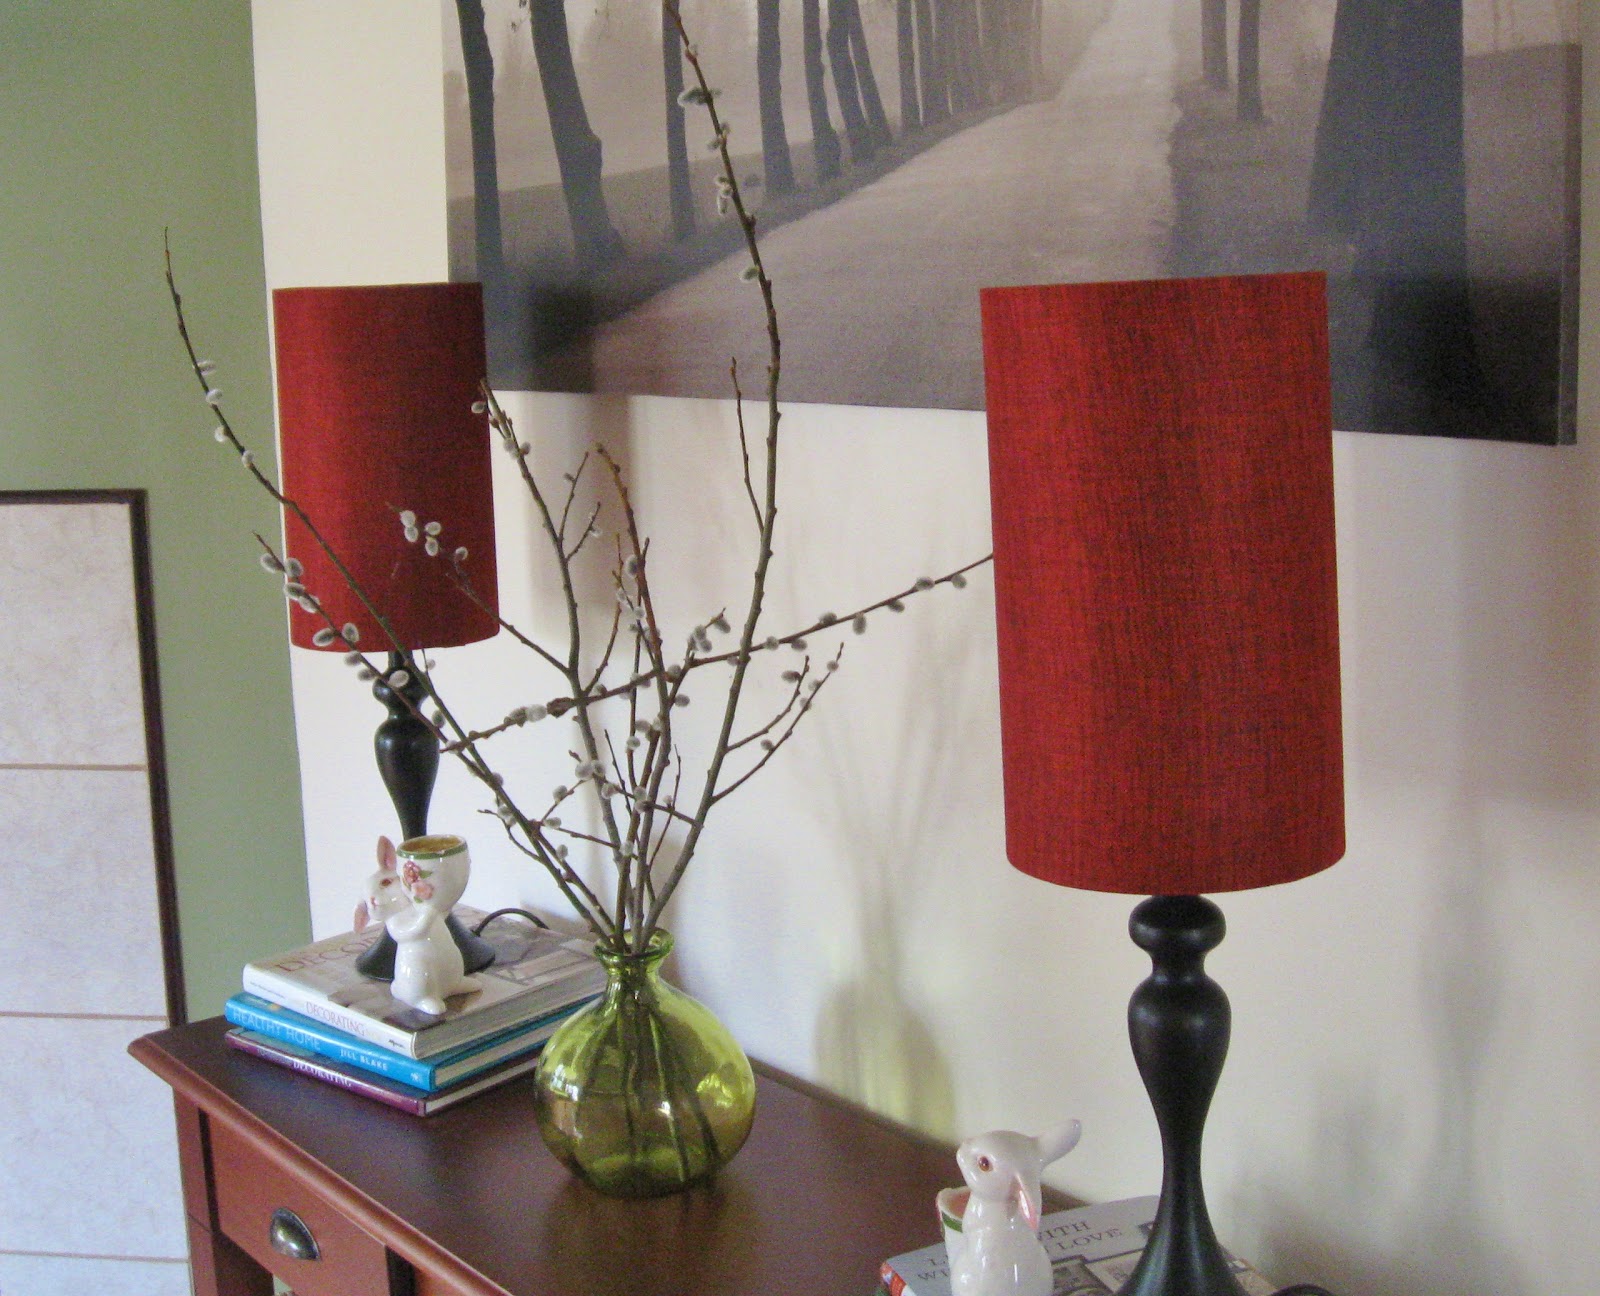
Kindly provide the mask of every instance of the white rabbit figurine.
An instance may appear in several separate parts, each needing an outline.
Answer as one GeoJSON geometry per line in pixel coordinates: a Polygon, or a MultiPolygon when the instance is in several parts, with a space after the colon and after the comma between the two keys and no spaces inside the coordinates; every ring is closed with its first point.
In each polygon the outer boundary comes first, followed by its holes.
{"type": "MultiPolygon", "coordinates": [[[[1035,1138],[1011,1131],[994,1131],[968,1138],[957,1151],[957,1160],[969,1190],[959,1232],[947,1234],[954,1296],[1049,1296],[1052,1289],[1051,1266],[1037,1235],[1041,1210],[1041,1169],[1072,1150],[1081,1135],[1081,1123],[1074,1119],[1035,1138]]],[[[958,1190],[946,1190],[940,1196],[941,1211],[949,1212],[949,1195],[958,1190]]]]}
{"type": "Polygon", "coordinates": [[[465,888],[470,866],[465,843],[460,837],[438,835],[409,839],[397,849],[386,836],[378,841],[378,870],[368,879],[366,897],[355,913],[357,931],[369,921],[383,921],[396,946],[392,996],[425,1013],[441,1016],[446,1010],[446,997],[478,990],[479,982],[465,975],[462,955],[444,922],[465,888]]]}
{"type": "Polygon", "coordinates": [[[401,908],[410,904],[410,898],[406,895],[398,871],[395,845],[387,836],[379,836],[377,844],[377,856],[378,868],[366,879],[363,897],[356,905],[353,922],[355,931],[361,931],[371,922],[382,922],[401,908]]]}

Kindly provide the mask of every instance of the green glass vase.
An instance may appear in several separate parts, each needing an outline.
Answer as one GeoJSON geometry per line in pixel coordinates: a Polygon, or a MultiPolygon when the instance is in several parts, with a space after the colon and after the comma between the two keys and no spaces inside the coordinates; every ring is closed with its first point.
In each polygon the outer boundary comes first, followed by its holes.
{"type": "Polygon", "coordinates": [[[603,996],[567,1019],[546,1044],[536,1075],[536,1114],[544,1143],[569,1169],[600,1192],[619,1197],[651,1197],[676,1192],[709,1178],[741,1148],[752,1126],[756,1086],[747,1058],[729,1033],[704,1006],[660,978],[661,964],[673,946],[670,934],[657,931],[644,954],[619,954],[602,946],[596,950],[609,975],[603,996]]]}

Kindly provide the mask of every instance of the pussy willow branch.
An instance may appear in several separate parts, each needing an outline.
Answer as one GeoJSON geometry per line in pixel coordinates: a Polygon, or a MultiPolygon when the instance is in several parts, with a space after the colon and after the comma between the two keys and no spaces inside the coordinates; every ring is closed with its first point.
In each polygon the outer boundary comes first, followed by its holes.
{"type": "MultiPolygon", "coordinates": [[[[576,469],[565,476],[569,484],[559,523],[556,529],[564,544],[569,517],[577,498],[578,488],[590,459],[590,455],[587,451],[582,457],[576,469]]],[[[592,516],[589,523],[592,528],[594,520],[592,516]]]]}
{"type": "Polygon", "coordinates": [[[407,650],[395,635],[389,622],[360,587],[349,570],[306,512],[296,501],[283,494],[272,480],[255,463],[254,455],[237,436],[221,406],[219,396],[212,387],[206,367],[199,357],[190,335],[173,269],[169,236],[164,234],[165,277],[174,311],[179,335],[188,356],[191,368],[218,423],[218,428],[225,440],[237,453],[249,473],[280,507],[293,513],[336,568],[388,639],[394,651],[404,655],[407,650]]]}
{"type": "MultiPolygon", "coordinates": [[[[548,823],[549,813],[542,820],[530,820],[503,790],[503,782],[472,741],[459,742],[454,752],[476,778],[486,785],[535,847],[524,851],[547,866],[559,884],[564,882],[577,890],[604,922],[606,917],[597,897],[551,848],[543,833],[553,829],[573,838],[606,844],[600,839],[548,823]]],[[[445,728],[403,693],[393,674],[387,674],[361,650],[337,634],[337,625],[320,602],[316,608],[327,626],[346,647],[347,660],[354,658],[364,669],[363,679],[381,678],[413,715],[426,725],[441,747],[449,736],[445,728]]],[[[409,651],[400,650],[395,653],[404,664],[403,669],[415,675],[424,686],[426,699],[434,704],[444,724],[460,733],[460,726],[433,685],[431,676],[409,651]]],[[[256,538],[265,553],[282,569],[287,569],[288,560],[258,533],[256,538]]],[[[586,908],[573,900],[575,909],[584,914],[586,908]]],[[[360,586],[352,582],[351,590],[361,596],[360,586]]]]}
{"type": "MultiPolygon", "coordinates": [[[[821,617],[802,627],[779,636],[772,636],[752,648],[756,655],[769,648],[790,647],[803,643],[819,633],[836,632],[851,625],[858,618],[887,609],[899,610],[908,601],[941,585],[958,585],[968,574],[992,561],[991,553],[937,577],[915,582],[893,594],[833,617],[821,617]]],[[[637,674],[626,683],[589,692],[589,701],[597,703],[627,696],[640,682],[652,682],[664,665],[637,674]]],[[[737,649],[696,657],[686,668],[686,672],[733,661],[741,650],[737,649]]],[[[469,736],[475,739],[486,738],[519,726],[520,722],[506,721],[474,731],[469,736]]],[[[575,704],[572,696],[560,695],[550,699],[545,705],[551,716],[563,714],[575,704]]],[[[537,648],[513,627],[508,627],[519,640],[537,648]]]]}
{"type": "MultiPolygon", "coordinates": [[[[356,598],[379,625],[394,652],[425,685],[427,699],[445,720],[443,728],[396,689],[408,709],[426,724],[443,747],[451,751],[477,780],[487,786],[500,804],[509,807],[528,836],[531,855],[543,865],[569,903],[598,936],[604,937],[613,926],[597,898],[542,837],[538,827],[510,803],[501,781],[478,750],[477,743],[450,710],[384,616],[303,507],[258,467],[250,450],[236,434],[211,383],[208,370],[194,346],[173,270],[170,243],[164,241],[165,274],[178,330],[192,370],[203,391],[225,442],[234,449],[258,485],[284,510],[298,518],[356,598]]],[[[382,672],[361,653],[364,667],[382,676],[382,672]]],[[[330,628],[339,631],[325,611],[321,612],[330,628]]],[[[355,645],[345,641],[346,651],[355,650],[355,645]]]]}
{"type": "MultiPolygon", "coordinates": [[[[774,291],[756,239],[756,216],[746,207],[728,142],[729,132],[674,1],[665,0],[665,12],[678,30],[695,85],[684,100],[705,106],[720,163],[720,205],[732,206],[749,260],[742,278],[755,283],[761,298],[768,349],[764,458],[758,487],[737,361],[730,364],[743,484],[758,530],[748,598],[733,648],[714,651],[709,632],[730,633],[724,612],[694,630],[681,653],[668,650],[651,587],[649,553],[621,467],[602,445],[595,448],[609,479],[599,490],[613,499],[622,518],[613,577],[618,601],[598,664],[586,669],[584,623],[574,565],[598,529],[603,503],[596,501],[575,538],[570,529],[586,510],[578,498],[590,454],[567,477],[565,497],[546,495],[530,462],[530,451],[485,383],[481,409],[516,463],[558,567],[568,627],[565,645],[546,647],[495,613],[496,622],[562,679],[566,690],[541,707],[519,707],[498,724],[469,730],[445,705],[434,685],[303,510],[262,473],[223,417],[218,436],[233,446],[262,487],[304,526],[422,684],[436,716],[405,699],[441,744],[489,789],[507,836],[520,851],[539,863],[600,940],[617,950],[644,951],[697,849],[711,809],[755,776],[788,741],[839,664],[842,642],[822,671],[813,672],[810,658],[783,676],[795,686],[777,712],[736,739],[743,688],[756,654],[784,646],[803,651],[811,634],[865,629],[868,614],[903,610],[906,599],[942,584],[965,585],[965,573],[991,560],[988,556],[839,616],[825,615],[799,630],[758,640],[775,536],[782,353],[774,291]],[[557,788],[542,818],[520,810],[480,748],[488,739],[539,718],[533,711],[574,721],[578,736],[573,786],[557,788]],[[684,687],[701,667],[731,666],[714,742],[689,807],[684,806],[684,762],[674,734],[673,713],[690,701],[684,687]],[[556,836],[609,850],[616,872],[610,909],[567,862],[568,846],[556,836]],[[587,783],[596,800],[600,827],[590,833],[562,825],[556,812],[587,783]],[[620,753],[598,709],[625,700],[629,735],[620,753]],[[759,753],[738,772],[727,765],[729,755],[759,742],[759,753]],[[619,655],[632,670],[626,682],[607,686],[604,678],[619,655]],[[617,653],[625,612],[632,652],[617,653]],[[655,716],[640,716],[645,700],[654,702],[655,716]]],[[[184,345],[214,410],[216,396],[191,345],[168,256],[168,279],[184,345]]],[[[479,608],[486,605],[458,558],[447,558],[451,579],[479,608]]]]}
{"type": "MultiPolygon", "coordinates": [[[[579,541],[568,549],[565,531],[582,468],[570,475],[568,495],[559,522],[553,514],[522,447],[492,392],[486,398],[491,418],[516,456],[522,478],[534,501],[557,562],[568,621],[567,657],[561,668],[573,700],[573,718],[579,728],[586,762],[591,768],[603,764],[603,753],[598,737],[591,699],[583,678],[581,612],[573,570],[575,557],[595,528],[592,517],[579,541]]],[[[608,841],[620,868],[626,867],[623,851],[623,840],[603,778],[595,780],[596,799],[608,841]]],[[[625,918],[615,910],[610,916],[616,936],[622,940],[625,918]]]]}
{"type": "MultiPolygon", "coordinates": [[[[822,674],[808,681],[809,659],[798,675],[797,686],[805,692],[778,737],[763,747],[763,753],[753,765],[733,781],[718,790],[714,799],[716,803],[725,799],[760,771],[789,740],[816,697],[837,668],[843,653],[842,642],[822,674]]],[[[784,714],[789,714],[790,708],[786,707],[784,714]]]]}
{"type": "Polygon", "coordinates": [[[737,750],[766,738],[788,718],[802,700],[804,687],[809,677],[809,658],[800,670],[792,673],[794,677],[790,694],[783,707],[764,724],[731,744],[730,751],[737,750]]]}
{"type": "MultiPolygon", "coordinates": [[[[654,686],[658,710],[656,723],[651,727],[644,765],[648,773],[648,788],[634,802],[629,826],[630,838],[640,849],[621,860],[622,883],[636,878],[637,884],[625,889],[636,941],[648,941],[649,931],[639,936],[645,886],[650,880],[650,865],[654,857],[645,851],[652,838],[661,783],[675,751],[671,720],[687,670],[672,679],[664,657],[664,647],[649,580],[648,547],[644,542],[630,493],[618,462],[603,446],[599,452],[606,467],[621,511],[632,556],[632,578],[643,622],[636,630],[636,642],[641,645],[653,669],[647,678],[634,677],[627,687],[632,697],[643,687],[654,686]]],[[[627,574],[627,559],[617,574],[619,589],[625,591],[623,582],[627,574]]]]}
{"type": "Polygon", "coordinates": [[[664,0],[665,8],[675,26],[710,119],[728,189],[761,294],[768,344],[766,451],[757,556],[751,584],[751,592],[728,689],[718,736],[707,766],[698,806],[670,873],[658,889],[635,939],[642,941],[656,925],[695,852],[716,796],[723,763],[727,756],[763,604],[767,575],[771,560],[777,508],[778,430],[780,415],[778,400],[782,347],[772,281],[766,273],[755,232],[756,219],[745,206],[728,141],[730,135],[717,110],[716,100],[675,0],[664,0]]]}
{"type": "Polygon", "coordinates": [[[751,506],[758,533],[761,527],[762,517],[761,510],[755,494],[751,472],[751,463],[744,412],[744,398],[738,375],[738,359],[734,356],[730,362],[730,380],[734,393],[734,406],[742,464],[742,477],[747,497],[751,506]]]}

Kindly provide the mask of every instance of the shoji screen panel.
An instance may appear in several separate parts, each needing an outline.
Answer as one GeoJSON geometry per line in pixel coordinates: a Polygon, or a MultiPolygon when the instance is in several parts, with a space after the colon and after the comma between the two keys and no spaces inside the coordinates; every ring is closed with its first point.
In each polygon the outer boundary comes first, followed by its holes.
{"type": "Polygon", "coordinates": [[[170,1097],[164,1086],[125,1055],[130,1039],[166,1024],[182,1012],[142,492],[0,493],[0,824],[5,901],[0,930],[0,1090],[7,1098],[0,1124],[0,1296],[74,1296],[87,1291],[115,1291],[121,1296],[186,1296],[189,1282],[170,1097]]]}

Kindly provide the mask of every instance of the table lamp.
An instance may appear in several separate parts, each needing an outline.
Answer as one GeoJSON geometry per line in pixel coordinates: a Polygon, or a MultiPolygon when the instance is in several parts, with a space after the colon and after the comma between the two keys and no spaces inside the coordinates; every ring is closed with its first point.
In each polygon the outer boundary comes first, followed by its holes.
{"type": "Polygon", "coordinates": [[[1241,1289],[1211,1227],[1199,1172],[1203,1125],[1228,1047],[1231,1009],[1203,962],[1225,933],[1221,910],[1202,894],[1286,883],[1333,865],[1345,851],[1327,320],[1323,276],[1314,273],[998,288],[982,292],[995,566],[1007,857],[1021,871],[1057,885],[1149,896],[1134,909],[1129,931],[1153,964],[1128,1007],[1131,1043],[1159,1125],[1165,1170],[1153,1234],[1123,1296],[1239,1296],[1241,1289]]]}
{"type": "MultiPolygon", "coordinates": [[[[376,729],[375,748],[380,774],[393,800],[404,839],[423,835],[440,757],[436,739],[417,711],[427,696],[414,668],[400,689],[386,682],[415,651],[467,644],[493,636],[498,628],[490,438],[486,417],[473,411],[486,370],[481,287],[467,282],[378,286],[284,288],[273,291],[273,305],[282,489],[299,503],[389,628],[385,630],[297,516],[286,511],[286,549],[305,568],[301,580],[338,626],[355,625],[364,652],[388,651],[388,665],[372,688],[389,713],[376,729]],[[439,554],[429,554],[426,535],[408,541],[399,514],[414,511],[418,530],[437,521],[439,554]],[[450,577],[451,554],[464,546],[474,598],[450,577]]],[[[290,603],[290,638],[299,647],[345,652],[348,644],[314,642],[326,619],[290,603]]],[[[494,950],[453,917],[448,922],[470,972],[491,963],[494,950]]],[[[391,979],[395,945],[386,932],[357,965],[368,977],[391,979]]]]}

